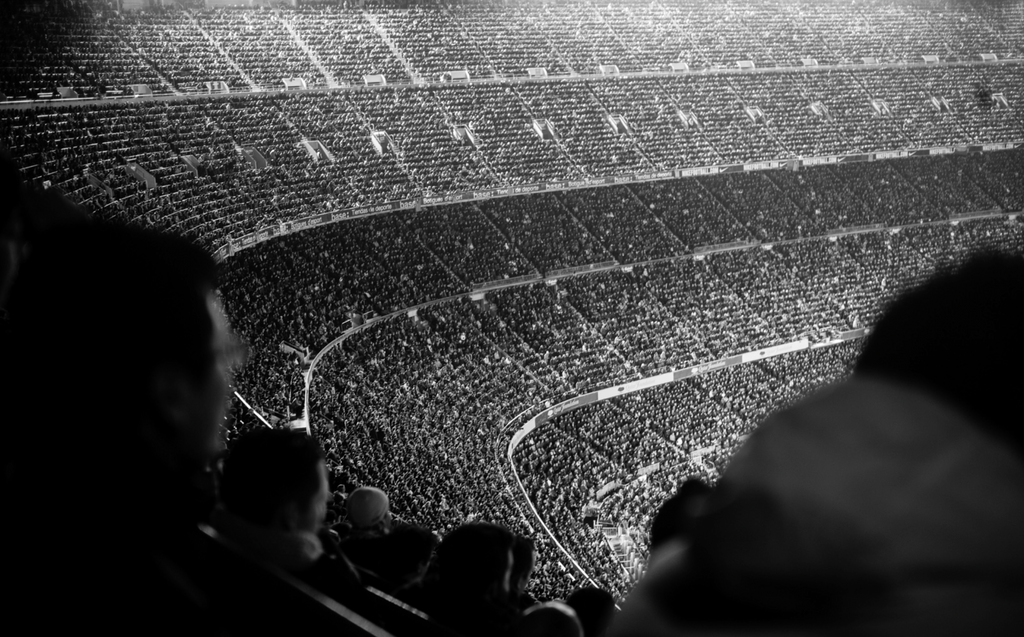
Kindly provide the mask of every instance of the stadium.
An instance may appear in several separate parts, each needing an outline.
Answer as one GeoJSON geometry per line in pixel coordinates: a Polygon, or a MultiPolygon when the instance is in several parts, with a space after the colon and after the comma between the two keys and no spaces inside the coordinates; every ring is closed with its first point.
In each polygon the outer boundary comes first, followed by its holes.
{"type": "Polygon", "coordinates": [[[731,0],[432,2],[149,0],[18,0],[3,3],[0,39],[0,139],[27,184],[61,193],[93,218],[177,234],[203,247],[219,261],[220,301],[250,356],[234,377],[225,443],[266,427],[304,430],[323,448],[332,496],[326,522],[344,523],[348,494],[365,485],[386,491],[394,518],[445,536],[469,521],[494,522],[533,540],[538,554],[528,592],[536,600],[562,599],[583,586],[595,586],[624,601],[646,572],[653,517],[686,479],[716,484],[735,452],[767,416],[851,374],[864,340],[894,298],[979,252],[1024,253],[1024,2],[731,0]]]}

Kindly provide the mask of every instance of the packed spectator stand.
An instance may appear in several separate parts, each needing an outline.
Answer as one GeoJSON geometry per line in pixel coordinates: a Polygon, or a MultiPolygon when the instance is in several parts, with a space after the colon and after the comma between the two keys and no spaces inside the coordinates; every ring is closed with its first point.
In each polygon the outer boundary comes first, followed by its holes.
{"type": "Polygon", "coordinates": [[[129,84],[148,84],[154,92],[202,91],[206,81],[222,81],[232,88],[281,89],[283,78],[301,78],[311,87],[361,83],[365,75],[383,75],[388,82],[435,81],[448,72],[467,70],[471,78],[525,77],[529,68],[544,69],[548,75],[599,74],[602,67],[615,66],[620,72],[664,71],[670,63],[685,63],[691,70],[734,66],[749,60],[758,68],[800,66],[805,59],[824,65],[863,63],[864,57],[878,63],[921,63],[922,56],[966,60],[990,53],[1004,60],[1021,57],[1024,23],[1017,4],[954,4],[935,11],[900,2],[842,3],[757,1],[750,3],[672,1],[653,3],[622,1],[611,4],[524,2],[505,4],[467,2],[452,6],[377,1],[358,8],[340,3],[301,2],[297,9],[223,8],[203,11],[183,4],[142,12],[115,12],[105,0],[70,0],[45,7],[20,0],[12,3],[12,20],[4,24],[5,60],[0,91],[10,98],[56,97],[58,87],[71,87],[81,95],[130,94],[129,84]],[[44,34],[61,45],[48,54],[33,44],[44,34]]]}
{"type": "MultiPolygon", "coordinates": [[[[316,309],[235,302],[245,290],[228,283],[227,305],[240,307],[235,320],[240,333],[249,334],[248,323],[271,325],[260,314],[321,318],[328,327],[295,325],[263,342],[253,340],[254,350],[272,351],[275,342],[313,337],[314,351],[346,326],[338,324],[353,307],[371,314],[397,312],[396,318],[352,336],[326,356],[314,374],[310,405],[314,428],[333,441],[339,476],[349,484],[395,484],[394,508],[400,514],[441,531],[463,518],[517,520],[536,530],[533,520],[509,500],[500,462],[489,475],[464,466],[501,452],[492,448],[510,414],[605,385],[651,375],[769,344],[806,337],[815,342],[873,323],[886,300],[922,276],[978,247],[1018,251],[1022,248],[1021,224],[1000,217],[951,225],[947,223],[841,237],[836,242],[818,239],[711,255],[700,261],[686,259],[564,279],[552,288],[541,284],[488,293],[484,304],[457,300],[418,310],[412,319],[401,310],[424,298],[413,289],[431,286],[431,275],[420,280],[400,261],[390,271],[410,274],[406,293],[400,282],[389,297],[356,294],[357,304],[341,303],[328,308],[351,283],[325,295],[338,262],[353,263],[352,272],[364,272],[359,256],[337,231],[300,235],[245,252],[229,261],[228,274],[282,277],[277,290],[315,290],[316,309]],[[463,498],[461,481],[451,481],[469,470],[481,488],[463,498]],[[319,255],[316,261],[298,265],[305,255],[319,255]],[[406,422],[418,432],[406,437],[406,422]],[[342,449],[359,450],[347,457],[342,449]]],[[[542,555],[549,555],[553,570],[540,577],[536,594],[554,596],[572,584],[569,566],[541,535],[542,555]]],[[[595,577],[615,558],[597,537],[580,532],[571,543],[574,556],[595,554],[585,569],[595,577]]],[[[776,402],[763,400],[739,415],[748,429],[776,402]]],[[[709,459],[718,467],[728,458],[729,447],[709,459]]],[[[629,578],[615,582],[610,590],[627,591],[629,578]]],[[[557,529],[566,512],[547,518],[557,529]]],[[[243,387],[250,383],[248,370],[238,380],[243,387]]],[[[546,501],[534,502],[542,512],[550,510],[546,501]]],[[[574,516],[585,502],[572,502],[574,516]]],[[[293,380],[300,376],[300,367],[292,365],[293,380]]],[[[366,236],[367,219],[356,233],[366,236]]]]}
{"type": "MultiPolygon", "coordinates": [[[[679,120],[670,94],[690,91],[691,78],[553,81],[510,85],[365,89],[349,92],[304,92],[73,106],[5,109],[0,119],[5,143],[22,159],[28,178],[58,186],[104,217],[139,218],[141,206],[149,223],[173,227],[217,249],[254,232],[326,213],[348,217],[350,208],[415,198],[435,198],[477,189],[535,184],[540,180],[595,178],[655,170],[797,158],[811,152],[833,155],[1006,142],[1024,137],[1024,125],[1014,110],[970,107],[940,116],[949,126],[910,128],[894,120],[870,116],[865,93],[857,85],[859,74],[845,72],[848,89],[860,91],[861,115],[838,119],[840,105],[830,106],[837,119],[826,126],[837,133],[830,137],[813,115],[777,123],[753,123],[739,110],[729,120],[696,106],[699,130],[651,124],[635,108],[661,108],[665,118],[679,120]],[[619,109],[634,128],[633,134],[615,135],[604,117],[627,100],[639,105],[632,110],[619,109]],[[525,113],[549,120],[561,138],[547,142],[529,131],[525,113]],[[146,185],[124,172],[131,161],[150,173],[155,182],[146,185]],[[458,140],[452,131],[459,126],[471,126],[480,145],[458,140]],[[385,132],[389,139],[376,151],[370,133],[385,132]]],[[[852,180],[872,182],[869,190],[851,187],[856,192],[901,189],[906,178],[891,171],[917,171],[908,163],[896,170],[883,163],[838,170],[852,180]]],[[[1020,67],[1003,66],[1008,97],[1018,99],[1020,67]]],[[[754,192],[741,183],[724,185],[732,194],[715,191],[716,180],[707,180],[718,198],[754,192]]],[[[976,193],[963,201],[966,211],[992,205],[976,193]]],[[[725,181],[764,183],[762,176],[728,176],[725,181]]],[[[746,94],[772,87],[754,82],[746,94]]],[[[745,78],[778,80],[780,76],[765,74],[745,78]]],[[[757,107],[769,115],[774,109],[764,103],[757,107]]],[[[826,77],[811,71],[802,79],[826,77]]],[[[931,69],[920,71],[931,82],[931,69]]],[[[928,160],[962,162],[958,158],[928,160]]]]}
{"type": "Polygon", "coordinates": [[[508,462],[508,437],[529,415],[586,392],[801,338],[818,345],[871,325],[897,292],[980,249],[1024,253],[1024,149],[966,153],[967,146],[1024,141],[1024,66],[1014,63],[857,68],[861,56],[883,63],[919,63],[921,54],[965,61],[985,52],[1020,59],[1024,28],[1018,5],[964,6],[938,12],[893,4],[676,2],[612,4],[466,3],[450,7],[373,3],[363,8],[310,4],[295,10],[162,11],[93,15],[96,4],[69,3],[56,14],[20,13],[0,28],[9,55],[0,66],[0,91],[10,98],[44,99],[66,85],[83,97],[130,95],[136,83],[173,98],[19,106],[0,110],[0,142],[17,156],[27,181],[59,188],[97,217],[166,229],[217,250],[269,227],[292,232],[235,253],[222,264],[222,301],[252,353],[234,388],[252,407],[233,403],[228,436],[304,418],[325,448],[334,498],[330,519],[343,520],[345,496],[361,485],[386,486],[395,516],[445,535],[467,521],[496,521],[536,541],[540,556],[529,593],[550,600],[592,581],[621,599],[636,581],[646,557],[651,515],[685,477],[715,481],[742,440],[768,413],[849,373],[856,340],[743,365],[565,413],[524,439],[508,462]],[[647,172],[874,152],[878,160],[690,177],[443,204],[444,195],[482,189],[647,172]],[[734,73],[715,68],[750,59],[758,67],[797,66],[801,57],[851,67],[734,73]],[[663,71],[670,61],[711,72],[599,77],[600,67],[614,63],[622,72],[663,71]],[[405,84],[462,69],[493,82],[405,84]],[[58,29],[61,46],[28,55],[32,33],[58,29]],[[407,208],[353,219],[350,209],[415,198],[407,208]],[[608,524],[636,544],[627,560],[602,532],[608,524]],[[299,232],[291,223],[334,212],[340,223],[299,232]],[[931,147],[949,149],[933,156],[883,160],[884,153],[931,147]],[[979,85],[1005,95],[1009,109],[978,102],[979,85]],[[574,77],[519,81],[531,66],[574,77]],[[196,96],[219,80],[246,94],[196,96]],[[285,77],[301,77],[311,90],[276,93],[285,77]],[[586,526],[584,508],[595,500],[600,511],[595,527],[586,526]],[[385,75],[388,85],[363,88],[363,75],[385,75]],[[548,120],[555,139],[538,135],[532,121],[548,120]],[[890,113],[876,111],[870,100],[883,99],[890,113]]]}
{"type": "MultiPolygon", "coordinates": [[[[466,518],[523,520],[523,513],[511,507],[497,458],[493,473],[481,474],[479,464],[508,418],[528,407],[632,379],[803,336],[818,342],[836,333],[873,322],[886,298],[938,267],[934,254],[957,260],[967,253],[956,250],[976,243],[1020,251],[1020,228],[1001,219],[847,237],[835,243],[823,240],[710,256],[703,262],[686,261],[648,268],[649,285],[636,286],[637,271],[576,277],[549,288],[541,284],[487,294],[492,307],[457,301],[419,311],[414,319],[402,316],[351,337],[323,361],[314,378],[311,413],[328,415],[327,434],[340,449],[358,449],[349,457],[337,454],[344,474],[357,482],[395,484],[394,508],[439,529],[466,518]],[[465,486],[451,481],[464,474],[483,487],[458,497],[465,486]],[[597,313],[597,304],[618,305],[623,312],[610,320],[597,313]],[[418,432],[403,443],[406,424],[418,432]],[[782,298],[782,289],[802,291],[782,298]],[[739,260],[753,262],[752,268],[739,267],[739,260]],[[948,246],[945,252],[932,252],[935,245],[948,246]]],[[[587,502],[586,492],[575,498],[555,485],[544,496],[530,495],[546,521],[593,577],[610,577],[604,564],[614,558],[598,537],[583,530],[581,509],[587,502]]],[[[723,402],[733,402],[737,426],[747,432],[767,411],[791,399],[769,393],[746,404],[741,390],[727,383],[719,386],[723,402]]],[[[562,471],[558,485],[580,481],[593,491],[607,483],[585,472],[562,471]]],[[[554,590],[537,583],[537,595],[556,595],[573,581],[557,566],[554,590]]],[[[726,445],[708,458],[716,467],[723,465],[732,447],[726,445]]],[[[601,582],[623,593],[629,580],[601,582]]],[[[639,467],[660,461],[660,456],[630,460],[639,467]]],[[[568,566],[559,553],[542,551],[551,561],[568,566]]],[[[754,372],[742,368],[722,374],[743,377],[754,372]]],[[[536,478],[524,470],[528,486],[536,478]]],[[[705,390],[694,390],[694,398],[707,395],[705,390]]],[[[837,379],[825,371],[816,378],[837,379]]],[[[795,385],[807,382],[793,373],[795,385]]]]}

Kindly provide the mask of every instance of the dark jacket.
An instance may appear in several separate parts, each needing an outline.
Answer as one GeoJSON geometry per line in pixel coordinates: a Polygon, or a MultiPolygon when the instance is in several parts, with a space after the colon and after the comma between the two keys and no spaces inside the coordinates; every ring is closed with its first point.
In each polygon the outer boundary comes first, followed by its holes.
{"type": "Polygon", "coordinates": [[[212,526],[225,537],[255,559],[266,562],[285,571],[330,597],[343,602],[361,588],[359,576],[353,566],[330,539],[312,533],[286,532],[253,524],[221,508],[216,508],[211,517],[212,526]]]}

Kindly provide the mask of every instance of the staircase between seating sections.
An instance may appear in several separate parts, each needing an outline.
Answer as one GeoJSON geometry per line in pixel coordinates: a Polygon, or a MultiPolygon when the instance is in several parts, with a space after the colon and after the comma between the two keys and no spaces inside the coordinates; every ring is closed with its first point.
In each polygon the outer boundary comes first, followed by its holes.
{"type": "MultiPolygon", "coordinates": [[[[534,24],[534,20],[532,17],[527,19],[528,24],[536,29],[549,45],[552,52],[557,56],[559,60],[569,72],[569,74],[575,76],[579,74],[569,63],[563,54],[549,37],[545,31],[534,24]]],[[[558,21],[554,19],[554,23],[558,24],[558,21]]],[[[544,13],[547,13],[546,8],[544,13]]]]}
{"type": "Polygon", "coordinates": [[[496,78],[500,77],[497,67],[481,46],[477,40],[471,36],[467,29],[463,26],[462,21],[455,16],[447,5],[441,5],[442,10],[446,13],[458,30],[461,35],[469,42],[470,42],[480,55],[487,63],[492,72],[492,76],[496,78]]]}
{"type": "Polygon", "coordinates": [[[143,55],[141,51],[132,46],[123,36],[117,35],[119,42],[141,60],[145,61],[148,66],[155,72],[160,79],[166,89],[170,91],[175,95],[185,95],[182,91],[178,90],[159,68],[150,59],[143,55]]]}
{"type": "MultiPolygon", "coordinates": [[[[647,170],[658,170],[660,167],[642,146],[632,130],[626,129],[630,131],[627,134],[634,148],[637,152],[648,164],[647,170]]],[[[599,97],[588,82],[583,82],[592,98],[599,104],[606,117],[610,116],[611,112],[599,97]]]]}
{"type": "MultiPolygon", "coordinates": [[[[486,169],[488,175],[500,185],[505,186],[510,185],[510,182],[506,176],[499,173],[492,165],[485,155],[480,149],[483,143],[471,128],[466,132],[472,141],[471,156],[481,163],[486,169]]],[[[438,109],[445,117],[445,124],[450,127],[454,124],[459,124],[440,100],[433,96],[428,96],[434,107],[438,109]]]]}
{"type": "Polygon", "coordinates": [[[691,249],[694,246],[690,246],[678,233],[665,223],[664,219],[653,211],[636,193],[633,186],[624,185],[626,192],[628,192],[632,199],[636,201],[638,205],[650,214],[662,228],[665,232],[677,240],[681,246],[691,249]]]}
{"type": "Polygon", "coordinates": [[[339,88],[341,85],[322,62],[316,54],[305,42],[291,23],[279,14],[277,18],[285,29],[289,32],[295,42],[307,55],[324,77],[328,88],[339,88]]]}
{"type": "Polygon", "coordinates": [[[190,20],[196,28],[218,51],[239,75],[249,86],[251,91],[258,92],[264,89],[257,85],[254,81],[234,60],[221,45],[200,23],[198,19],[194,16],[192,12],[186,12],[190,20]]]}
{"type": "MultiPolygon", "coordinates": [[[[598,7],[591,3],[591,9],[598,19],[608,30],[622,47],[626,51],[632,56],[638,67],[643,68],[642,60],[636,53],[635,49],[628,44],[613,27],[611,23],[605,18],[598,7]]],[[[614,60],[610,60],[606,63],[619,64],[623,61],[614,60]]]]}
{"type": "Polygon", "coordinates": [[[515,252],[521,256],[532,267],[536,273],[543,275],[538,265],[527,255],[516,247],[515,243],[507,233],[490,218],[477,203],[470,203],[471,207],[487,222],[489,226],[497,232],[515,252]]]}
{"type": "Polygon", "coordinates": [[[653,5],[658,7],[664,15],[666,20],[670,22],[674,25],[677,32],[683,34],[690,44],[690,49],[704,59],[705,63],[710,67],[711,61],[705,53],[696,43],[687,28],[677,20],[676,16],[666,7],[657,0],[654,0],[653,5]]]}
{"type": "MultiPolygon", "coordinates": [[[[390,148],[392,154],[395,159],[396,163],[416,189],[422,196],[426,191],[423,184],[416,173],[411,170],[404,159],[404,153],[396,141],[392,138],[390,148]]],[[[353,111],[357,116],[369,135],[374,129],[370,122],[363,112],[358,108],[354,102],[348,101],[353,111]]]]}
{"type": "Polygon", "coordinates": [[[645,570],[645,566],[635,543],[625,527],[602,516],[598,518],[597,524],[604,539],[612,551],[624,572],[635,581],[639,580],[645,570]]]}
{"type": "MultiPolygon", "coordinates": [[[[593,176],[586,171],[567,150],[558,136],[556,131],[555,137],[552,142],[566,162],[576,170],[576,175],[569,175],[570,178],[576,178],[582,176],[593,176]]],[[[509,86],[525,110],[534,119],[538,119],[537,115],[531,107],[529,103],[516,89],[514,84],[510,84],[509,86]]]]}
{"type": "Polygon", "coordinates": [[[596,232],[594,232],[576,216],[569,206],[563,201],[561,196],[565,193],[553,193],[552,196],[554,200],[559,206],[563,210],[588,234],[593,238],[598,245],[613,259],[618,261],[618,256],[613,253],[607,245],[596,232]]]}
{"type": "Polygon", "coordinates": [[[737,217],[717,194],[709,188],[703,185],[700,180],[694,180],[703,192],[710,196],[719,206],[735,223],[747,233],[747,240],[756,242],[757,238],[751,230],[749,226],[737,217]]]}
{"type": "Polygon", "coordinates": [[[390,36],[384,27],[380,22],[375,15],[364,10],[362,14],[389,48],[394,56],[403,66],[407,73],[414,83],[421,83],[424,81],[414,68],[408,61],[401,50],[390,36]]]}

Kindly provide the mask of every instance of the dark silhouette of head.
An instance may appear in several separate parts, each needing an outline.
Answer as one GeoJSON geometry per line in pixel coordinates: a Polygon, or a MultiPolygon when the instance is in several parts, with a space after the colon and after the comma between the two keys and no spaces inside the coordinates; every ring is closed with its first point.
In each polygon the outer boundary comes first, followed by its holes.
{"type": "Polygon", "coordinates": [[[391,532],[393,522],[389,498],[384,491],[375,487],[363,486],[356,489],[350,494],[345,503],[349,522],[352,526],[354,531],[363,535],[376,536],[385,535],[391,532]]]}
{"type": "Polygon", "coordinates": [[[614,616],[615,610],[615,601],[611,594],[601,589],[594,587],[585,587],[575,591],[567,598],[566,603],[574,609],[583,628],[584,637],[603,637],[614,616]]]}
{"type": "Polygon", "coordinates": [[[48,429],[51,453],[99,462],[131,456],[144,447],[164,464],[201,466],[219,451],[219,431],[225,415],[229,376],[236,346],[215,296],[216,264],[206,252],[182,238],[141,229],[93,223],[54,231],[35,242],[16,279],[9,304],[20,405],[27,408],[20,414],[48,429]],[[102,427],[82,426],[87,423],[103,423],[102,427]]]}
{"type": "MultiPolygon", "coordinates": [[[[199,555],[196,523],[208,513],[212,501],[194,480],[220,450],[220,429],[223,423],[235,345],[216,299],[216,263],[206,252],[184,239],[147,230],[94,223],[52,229],[34,240],[18,272],[9,298],[11,356],[2,362],[13,371],[9,415],[22,426],[8,428],[5,443],[22,452],[5,461],[5,503],[27,520],[51,520],[57,501],[63,519],[73,523],[75,538],[83,550],[65,548],[67,527],[61,524],[10,525],[5,540],[5,568],[19,583],[19,609],[40,609],[54,597],[53,572],[76,594],[61,598],[70,615],[98,621],[104,595],[113,595],[133,607],[149,600],[191,613],[205,606],[198,594],[204,576],[192,567],[199,555]],[[43,551],[21,551],[30,544],[49,547],[43,551]],[[103,578],[104,587],[94,587],[97,575],[103,578]]],[[[197,616],[168,617],[168,621],[194,622],[197,616]]]]}
{"type": "Polygon", "coordinates": [[[474,598],[482,597],[497,601],[506,601],[510,588],[509,581],[512,563],[513,534],[503,527],[491,523],[474,522],[459,527],[444,537],[437,549],[438,571],[441,583],[450,590],[455,590],[474,598]]]}
{"type": "Polygon", "coordinates": [[[412,581],[422,577],[426,572],[431,557],[438,543],[437,537],[430,531],[422,527],[410,525],[398,525],[390,535],[394,541],[392,551],[395,563],[406,565],[411,569],[406,572],[397,574],[397,579],[404,581],[412,581]]]}
{"type": "Polygon", "coordinates": [[[858,374],[879,376],[926,390],[972,417],[992,434],[1011,442],[1020,453],[1024,454],[1024,428],[1021,417],[1020,392],[1024,384],[1024,338],[1020,335],[1024,321],[1024,257],[1001,254],[987,254],[974,257],[957,269],[937,275],[920,286],[906,292],[889,307],[868,338],[854,370],[858,374]]]}
{"type": "Polygon", "coordinates": [[[21,261],[29,246],[42,235],[59,227],[86,223],[87,218],[83,211],[70,201],[56,188],[38,188],[23,182],[18,166],[5,148],[0,144],[0,307],[5,307],[8,293],[21,261]]]}
{"type": "Polygon", "coordinates": [[[318,443],[304,433],[299,431],[262,429],[245,434],[235,442],[223,464],[220,494],[223,505],[229,512],[254,524],[286,531],[318,531],[326,513],[326,506],[330,496],[323,453],[318,443]]]}
{"type": "Polygon", "coordinates": [[[510,585],[513,596],[521,595],[525,591],[536,565],[536,548],[532,539],[525,536],[516,536],[513,545],[513,557],[512,570],[510,576],[510,585]]]}
{"type": "Polygon", "coordinates": [[[650,537],[650,547],[652,551],[667,541],[674,538],[688,540],[692,535],[695,517],[699,512],[701,506],[710,492],[710,487],[698,479],[688,479],[680,487],[676,493],[662,504],[652,522],[650,537]]]}
{"type": "Polygon", "coordinates": [[[536,605],[525,611],[515,633],[519,637],[584,637],[584,632],[574,610],[563,602],[554,601],[536,605]]]}

